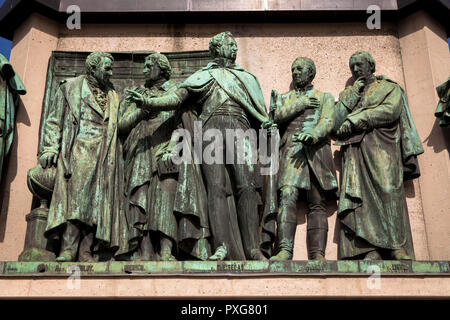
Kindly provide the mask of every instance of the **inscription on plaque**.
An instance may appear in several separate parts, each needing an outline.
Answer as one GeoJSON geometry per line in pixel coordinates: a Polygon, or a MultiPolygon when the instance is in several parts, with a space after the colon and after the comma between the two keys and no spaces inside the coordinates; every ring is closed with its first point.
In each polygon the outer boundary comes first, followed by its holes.
{"type": "Polygon", "coordinates": [[[239,273],[243,271],[244,269],[244,264],[242,263],[226,263],[222,264],[218,264],[217,267],[217,271],[224,272],[239,273]]]}
{"type": "Polygon", "coordinates": [[[390,265],[385,266],[385,272],[398,273],[402,273],[409,272],[409,267],[406,265],[399,264],[397,265],[390,265]]]}
{"type": "Polygon", "coordinates": [[[130,273],[133,272],[144,272],[145,270],[143,265],[125,265],[124,268],[124,272],[130,273]]]}

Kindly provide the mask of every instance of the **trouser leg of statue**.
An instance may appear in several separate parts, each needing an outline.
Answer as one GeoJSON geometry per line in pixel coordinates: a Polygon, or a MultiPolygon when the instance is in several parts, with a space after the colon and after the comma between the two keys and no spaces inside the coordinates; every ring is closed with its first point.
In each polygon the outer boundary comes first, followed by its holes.
{"type": "Polygon", "coordinates": [[[71,221],[68,221],[63,236],[62,246],[61,249],[61,253],[57,259],[57,261],[61,262],[70,261],[75,261],[78,251],[78,260],[81,262],[97,262],[92,255],[91,249],[93,244],[94,238],[94,234],[92,228],[82,228],[71,221]]]}
{"type": "Polygon", "coordinates": [[[56,261],[62,262],[66,262],[75,261],[76,256],[78,248],[80,241],[80,237],[81,233],[79,228],[71,221],[67,221],[65,230],[63,236],[61,251],[60,255],[57,257],[56,261]]]}
{"type": "Polygon", "coordinates": [[[153,254],[154,253],[153,246],[151,241],[150,232],[148,231],[144,231],[143,234],[138,251],[138,256],[139,256],[137,260],[143,261],[147,261],[152,260],[153,254]]]}
{"type": "Polygon", "coordinates": [[[307,217],[307,237],[308,259],[313,260],[325,260],[325,252],[327,240],[328,227],[328,223],[325,203],[325,199],[316,182],[315,181],[311,183],[311,189],[307,193],[307,199],[309,210],[307,217]]]}
{"type": "Polygon", "coordinates": [[[250,173],[251,171],[248,165],[240,165],[242,164],[230,165],[229,171],[232,175],[235,186],[235,193],[237,217],[239,230],[234,230],[230,226],[230,216],[226,188],[226,166],[218,164],[203,164],[202,169],[206,181],[208,202],[208,210],[210,218],[210,225],[213,236],[213,246],[215,249],[215,254],[209,260],[224,260],[228,253],[227,243],[231,241],[236,241],[241,238],[245,256],[247,259],[256,260],[266,260],[259,248],[259,238],[258,229],[259,225],[258,204],[255,183],[254,179],[250,173]]]}
{"type": "Polygon", "coordinates": [[[296,203],[298,198],[299,192],[296,187],[290,186],[292,187],[283,187],[281,190],[281,198],[279,212],[277,220],[278,253],[270,259],[275,261],[284,260],[290,260],[293,256],[293,249],[296,229],[297,225],[296,210],[296,203]]]}
{"type": "Polygon", "coordinates": [[[253,260],[266,260],[259,249],[259,236],[258,232],[259,224],[258,210],[257,193],[254,179],[250,178],[253,176],[250,171],[250,165],[238,164],[234,164],[232,167],[233,175],[235,180],[236,186],[237,200],[236,198],[237,206],[238,222],[239,224],[244,248],[245,256],[253,260]]]}
{"type": "Polygon", "coordinates": [[[225,169],[223,165],[215,164],[202,164],[202,170],[206,181],[207,191],[207,205],[210,222],[211,232],[213,235],[213,247],[216,252],[210,259],[215,260],[221,260],[225,259],[227,253],[225,244],[231,230],[229,230],[229,221],[227,212],[228,208],[228,205],[226,197],[226,187],[225,169]]]}
{"type": "MultiPolygon", "coordinates": [[[[311,190],[308,190],[306,194],[309,211],[307,218],[307,236],[308,258],[312,260],[324,260],[328,229],[327,212],[326,214],[325,198],[319,188],[316,181],[312,181],[311,186],[311,190]]],[[[274,256],[270,260],[292,260],[295,235],[297,223],[296,214],[296,204],[299,197],[299,190],[295,187],[289,186],[281,188],[281,197],[279,214],[277,219],[278,227],[278,254],[274,256]]]]}
{"type": "Polygon", "coordinates": [[[176,261],[176,257],[172,255],[173,243],[171,239],[161,234],[160,245],[161,248],[160,253],[160,260],[163,261],[176,261]]]}
{"type": "Polygon", "coordinates": [[[81,235],[81,239],[79,247],[79,259],[77,259],[81,262],[96,262],[96,260],[92,255],[92,251],[91,249],[93,244],[94,238],[94,233],[92,229],[87,228],[82,230],[81,235]]]}

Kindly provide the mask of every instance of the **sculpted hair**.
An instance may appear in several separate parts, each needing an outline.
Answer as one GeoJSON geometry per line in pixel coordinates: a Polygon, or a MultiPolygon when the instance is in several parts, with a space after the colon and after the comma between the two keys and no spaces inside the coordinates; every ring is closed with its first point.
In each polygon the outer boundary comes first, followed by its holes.
{"type": "Polygon", "coordinates": [[[171,72],[172,72],[170,63],[166,56],[162,54],[155,52],[147,56],[146,56],[145,60],[152,60],[157,63],[160,68],[165,79],[169,80],[171,76],[171,72]]]}
{"type": "Polygon", "coordinates": [[[313,80],[316,74],[316,67],[314,62],[312,59],[305,57],[297,57],[292,64],[291,69],[295,66],[294,65],[303,63],[307,65],[310,72],[310,79],[313,80]]]}
{"type": "Polygon", "coordinates": [[[221,47],[222,46],[224,42],[226,37],[233,37],[231,33],[232,32],[227,31],[217,34],[210,39],[209,46],[209,51],[212,58],[216,58],[217,56],[217,49],[221,47]]]}
{"type": "Polygon", "coordinates": [[[91,74],[93,70],[94,69],[99,66],[104,58],[108,58],[112,61],[114,61],[114,59],[112,55],[108,53],[104,52],[91,52],[86,59],[86,70],[87,74],[91,74]]]}
{"type": "Polygon", "coordinates": [[[369,64],[371,68],[371,72],[374,73],[375,73],[375,69],[376,65],[374,58],[372,57],[370,53],[363,51],[357,51],[350,57],[349,64],[349,65],[351,69],[352,61],[353,59],[359,56],[366,60],[369,64]]]}

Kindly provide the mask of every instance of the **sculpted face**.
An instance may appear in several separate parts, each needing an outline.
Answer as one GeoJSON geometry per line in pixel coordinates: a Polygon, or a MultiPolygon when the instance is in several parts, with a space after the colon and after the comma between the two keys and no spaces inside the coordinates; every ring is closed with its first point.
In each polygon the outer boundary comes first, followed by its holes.
{"type": "Polygon", "coordinates": [[[311,83],[312,79],[312,75],[310,67],[305,61],[299,60],[301,61],[296,61],[292,66],[292,75],[293,83],[296,88],[302,88],[311,83]]]}
{"type": "Polygon", "coordinates": [[[101,63],[98,67],[93,70],[93,76],[97,81],[99,84],[106,85],[109,81],[113,74],[112,69],[113,62],[108,58],[103,58],[101,63]]]}
{"type": "Polygon", "coordinates": [[[162,76],[162,72],[157,62],[156,62],[152,59],[146,59],[145,62],[143,71],[146,81],[150,81],[153,82],[159,80],[162,76]]]}
{"type": "Polygon", "coordinates": [[[365,79],[372,75],[372,69],[370,64],[368,60],[362,56],[358,55],[351,57],[350,63],[350,67],[352,74],[353,78],[356,80],[361,79],[365,79]]]}
{"type": "Polygon", "coordinates": [[[233,63],[236,59],[237,53],[238,48],[237,47],[236,41],[231,37],[227,36],[226,38],[225,36],[224,43],[218,49],[218,56],[224,58],[231,60],[233,63]]]}

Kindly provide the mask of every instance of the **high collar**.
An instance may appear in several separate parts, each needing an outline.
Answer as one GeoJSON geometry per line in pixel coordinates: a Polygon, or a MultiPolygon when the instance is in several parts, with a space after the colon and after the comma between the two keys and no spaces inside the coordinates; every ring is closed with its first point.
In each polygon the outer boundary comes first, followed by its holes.
{"type": "Polygon", "coordinates": [[[312,89],[313,89],[313,84],[309,83],[311,84],[309,84],[302,88],[295,88],[295,91],[300,94],[303,94],[312,89]]]}
{"type": "Polygon", "coordinates": [[[170,81],[164,78],[161,78],[156,81],[152,83],[151,84],[146,82],[145,85],[145,87],[151,89],[155,88],[159,90],[160,89],[166,91],[166,83],[170,81]]]}
{"type": "Polygon", "coordinates": [[[217,57],[214,60],[214,62],[217,66],[225,68],[235,68],[236,64],[230,60],[225,58],[217,57]]]}
{"type": "Polygon", "coordinates": [[[372,74],[373,75],[371,75],[366,79],[365,84],[366,86],[371,84],[377,80],[376,76],[372,74]]]}
{"type": "Polygon", "coordinates": [[[102,85],[91,75],[87,75],[86,78],[87,81],[89,85],[92,89],[97,88],[101,90],[106,92],[110,88],[112,88],[112,83],[110,82],[107,83],[106,86],[102,85]]]}

